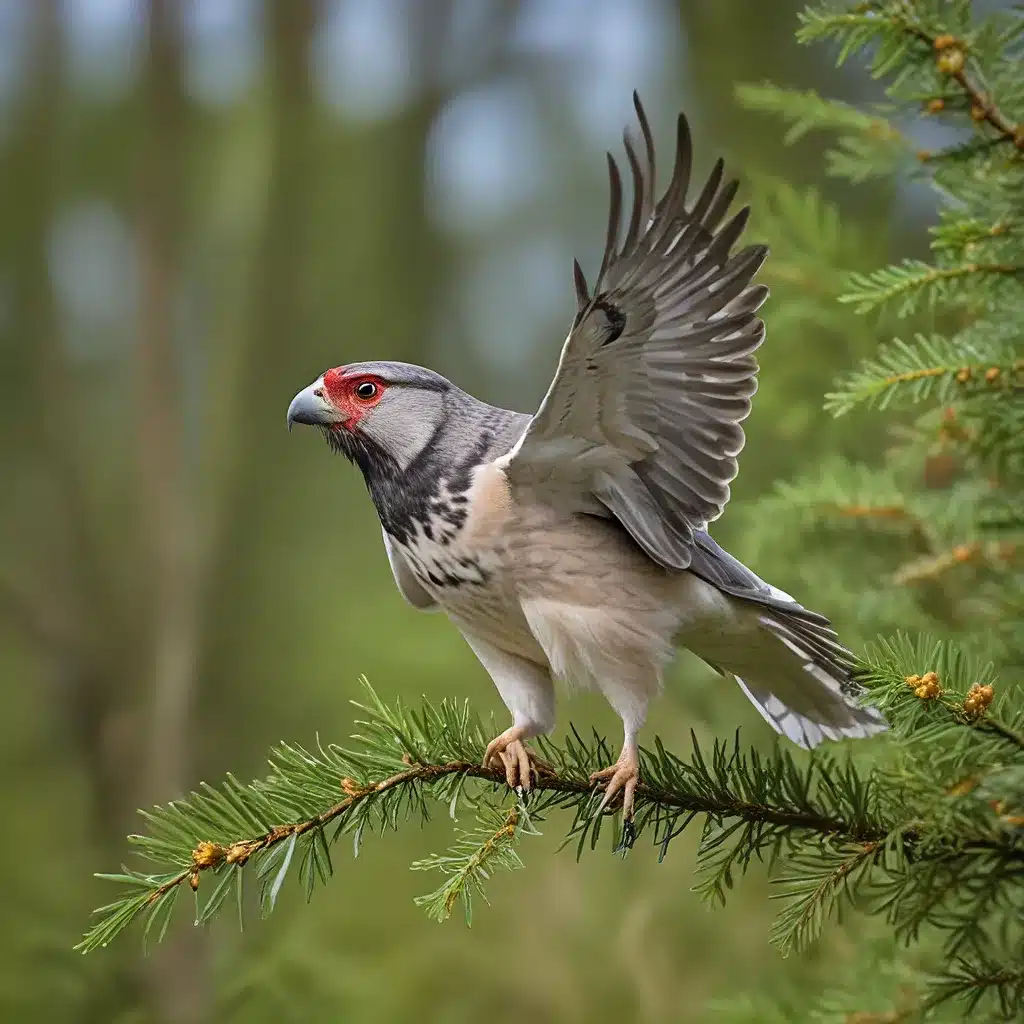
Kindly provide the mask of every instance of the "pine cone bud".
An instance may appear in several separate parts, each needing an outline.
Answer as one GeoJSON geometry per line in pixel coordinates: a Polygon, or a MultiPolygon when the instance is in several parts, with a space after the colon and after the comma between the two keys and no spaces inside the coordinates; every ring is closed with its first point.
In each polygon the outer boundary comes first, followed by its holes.
{"type": "Polygon", "coordinates": [[[978,551],[980,547],[976,544],[964,544],[955,546],[951,553],[954,560],[959,563],[963,563],[971,560],[978,551]]]}
{"type": "Polygon", "coordinates": [[[963,705],[965,713],[972,717],[980,716],[991,705],[994,695],[994,688],[990,685],[983,686],[976,683],[970,688],[963,705]]]}
{"type": "Polygon", "coordinates": [[[955,45],[957,41],[955,36],[947,32],[936,37],[933,44],[935,51],[941,51],[955,45]]]}
{"type": "Polygon", "coordinates": [[[925,108],[929,114],[937,114],[944,110],[945,106],[945,102],[943,98],[937,97],[930,100],[925,108]]]}
{"type": "Polygon", "coordinates": [[[985,374],[985,380],[990,383],[992,383],[998,380],[1001,374],[1001,369],[995,366],[988,369],[985,374]]]}
{"type": "Polygon", "coordinates": [[[965,383],[971,379],[971,369],[968,367],[963,367],[958,370],[956,374],[956,380],[961,383],[965,383]]]}
{"type": "Polygon", "coordinates": [[[224,858],[225,852],[224,848],[212,842],[203,841],[198,843],[192,853],[192,860],[194,868],[198,870],[205,869],[217,866],[224,858]]]}
{"type": "Polygon", "coordinates": [[[938,70],[944,74],[950,75],[954,75],[962,71],[965,64],[965,56],[963,50],[956,46],[952,46],[943,50],[937,58],[936,63],[938,70]]]}

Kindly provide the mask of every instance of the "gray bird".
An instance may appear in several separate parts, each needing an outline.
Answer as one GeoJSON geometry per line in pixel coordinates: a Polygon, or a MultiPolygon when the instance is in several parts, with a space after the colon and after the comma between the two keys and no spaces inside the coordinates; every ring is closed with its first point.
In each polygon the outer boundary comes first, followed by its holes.
{"type": "Polygon", "coordinates": [[[417,609],[443,608],[488,672],[512,715],[512,725],[488,744],[484,763],[504,770],[509,785],[530,788],[532,755],[524,743],[555,727],[554,678],[599,689],[622,719],[625,737],[618,761],[592,778],[606,784],[602,809],[620,792],[628,822],[639,776],[638,733],[679,644],[737,683],[773,728],[801,746],[877,733],[887,726],[878,711],[859,705],[852,658],[826,619],[765,582],[718,546],[706,530],[728,502],[759,368],[754,355],[766,332],[756,312],[767,297],[766,286],[751,283],[768,252],[762,245],[731,252],[748,219],[746,207],[723,224],[738,182],[724,182],[720,159],[695,200],[687,201],[693,155],[686,117],[679,116],[674,171],[665,195],[655,200],[655,153],[648,119],[634,93],[643,149],[624,135],[634,194],[623,236],[621,179],[616,161],[608,155],[611,196],[606,248],[592,293],[575,262],[576,311],[554,379],[534,416],[484,404],[432,370],[400,362],[361,362],[330,369],[293,398],[287,421],[318,426],[333,449],[359,466],[380,519],[387,554],[398,590],[417,609]]]}

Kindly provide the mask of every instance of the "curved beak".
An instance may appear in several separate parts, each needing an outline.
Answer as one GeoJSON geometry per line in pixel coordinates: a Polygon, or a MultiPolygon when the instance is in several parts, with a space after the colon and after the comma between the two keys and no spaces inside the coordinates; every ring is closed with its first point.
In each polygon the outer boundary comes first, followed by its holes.
{"type": "Polygon", "coordinates": [[[323,378],[321,377],[295,395],[288,408],[287,421],[289,432],[294,423],[317,426],[326,426],[338,420],[337,412],[325,397],[323,390],[323,378]]]}

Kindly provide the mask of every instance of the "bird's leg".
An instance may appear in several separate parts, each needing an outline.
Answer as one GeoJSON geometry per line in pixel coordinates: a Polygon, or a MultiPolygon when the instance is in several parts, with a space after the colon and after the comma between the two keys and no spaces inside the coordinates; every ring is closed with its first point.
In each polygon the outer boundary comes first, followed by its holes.
{"type": "Polygon", "coordinates": [[[606,782],[604,796],[598,809],[599,814],[605,811],[617,794],[622,793],[623,820],[628,823],[632,821],[634,797],[639,780],[639,754],[635,737],[627,734],[618,760],[611,766],[593,773],[590,777],[591,784],[606,782]]]}
{"type": "Polygon", "coordinates": [[[528,791],[531,787],[535,761],[533,753],[526,748],[524,740],[533,734],[526,727],[514,725],[499,735],[488,744],[483,759],[483,766],[500,770],[504,769],[508,786],[513,789],[522,789],[528,791]]]}
{"type": "Polygon", "coordinates": [[[529,790],[531,786],[531,772],[536,771],[538,763],[523,741],[550,731],[555,723],[555,699],[553,683],[548,668],[502,650],[460,626],[467,642],[492,678],[504,702],[512,714],[513,725],[488,743],[482,765],[504,772],[509,788],[529,790]]]}

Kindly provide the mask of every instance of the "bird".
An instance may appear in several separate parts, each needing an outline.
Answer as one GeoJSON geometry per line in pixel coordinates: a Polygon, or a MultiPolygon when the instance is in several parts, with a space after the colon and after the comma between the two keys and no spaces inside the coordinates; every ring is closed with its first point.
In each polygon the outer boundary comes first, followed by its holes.
{"type": "Polygon", "coordinates": [[[827,619],[765,582],[715,542],[707,529],[728,503],[759,371],[755,353],[766,335],[759,311],[769,290],[754,279],[768,255],[765,245],[737,246],[748,220],[749,206],[727,216],[738,188],[718,159],[700,190],[692,189],[693,145],[686,114],[678,115],[672,175],[664,193],[656,198],[655,145],[644,106],[633,92],[639,137],[627,127],[623,139],[633,192],[627,214],[619,163],[607,154],[610,200],[605,247],[593,289],[574,260],[575,311],[553,380],[534,415],[488,405],[429,368],[395,361],[356,362],[328,369],[291,400],[286,421],[318,427],[331,447],[360,469],[381,524],[384,546],[397,589],[414,609],[444,611],[491,678],[513,721],[488,744],[482,760],[512,787],[527,792],[540,765],[528,741],[554,730],[556,680],[601,691],[623,722],[623,744],[617,761],[591,776],[603,813],[621,812],[631,826],[640,771],[639,733],[679,647],[686,648],[740,688],[774,730],[801,747],[882,732],[887,724],[878,710],[865,704],[853,657],[827,619]]]}

